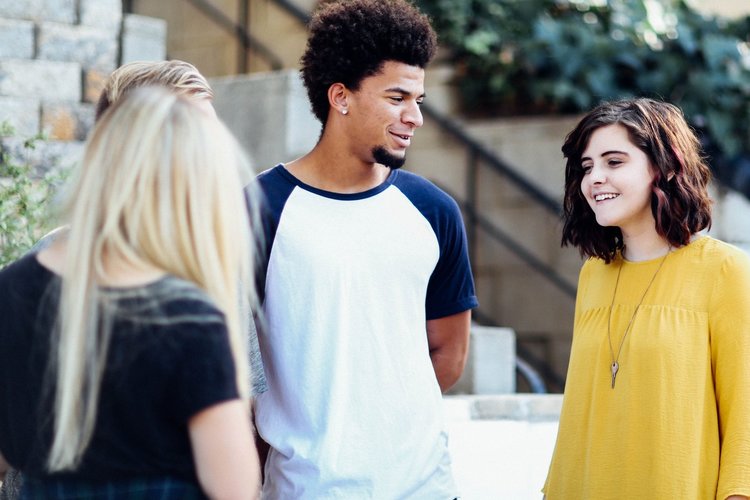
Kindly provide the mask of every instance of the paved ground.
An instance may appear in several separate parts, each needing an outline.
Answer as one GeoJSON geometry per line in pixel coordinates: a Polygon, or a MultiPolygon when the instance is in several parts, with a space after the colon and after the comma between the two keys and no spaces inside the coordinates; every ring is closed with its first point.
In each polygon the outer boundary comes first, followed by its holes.
{"type": "MultiPolygon", "coordinates": [[[[462,500],[538,500],[542,498],[541,489],[545,479],[557,432],[557,420],[531,412],[521,419],[519,415],[485,414],[478,418],[475,411],[471,410],[472,400],[445,398],[446,415],[450,437],[449,443],[453,459],[454,471],[462,496],[462,500]]],[[[548,396],[549,402],[555,405],[559,403],[559,396],[548,396]]],[[[503,403],[515,396],[503,396],[503,403]]],[[[518,400],[525,397],[518,395],[518,400]]]]}

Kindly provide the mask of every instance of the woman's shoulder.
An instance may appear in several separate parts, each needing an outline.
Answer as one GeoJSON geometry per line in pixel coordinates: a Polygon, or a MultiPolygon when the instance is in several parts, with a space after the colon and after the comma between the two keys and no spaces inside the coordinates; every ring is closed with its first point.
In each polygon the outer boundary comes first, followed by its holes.
{"type": "Polygon", "coordinates": [[[683,248],[688,259],[695,264],[702,263],[709,272],[719,272],[723,269],[750,269],[750,255],[746,252],[736,246],[708,235],[704,235],[683,248]]]}
{"type": "Polygon", "coordinates": [[[0,270],[0,289],[7,289],[20,292],[22,287],[32,289],[45,288],[47,285],[56,275],[43,266],[37,259],[36,253],[28,253],[19,259],[8,264],[0,270]]]}
{"type": "Polygon", "coordinates": [[[587,258],[583,263],[580,272],[580,279],[589,278],[593,274],[602,273],[607,272],[616,267],[616,259],[608,263],[598,257],[593,256],[587,258]]]}
{"type": "Polygon", "coordinates": [[[125,317],[137,318],[138,322],[149,322],[158,323],[163,325],[224,323],[224,316],[206,291],[193,282],[170,275],[167,275],[154,282],[143,286],[127,288],[106,289],[105,293],[111,299],[115,299],[117,303],[117,310],[125,317]]]}

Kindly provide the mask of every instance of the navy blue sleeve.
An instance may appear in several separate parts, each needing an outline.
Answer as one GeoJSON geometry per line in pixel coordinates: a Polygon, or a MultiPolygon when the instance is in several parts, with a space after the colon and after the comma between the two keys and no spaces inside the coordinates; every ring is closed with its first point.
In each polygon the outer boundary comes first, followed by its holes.
{"type": "Polygon", "coordinates": [[[435,319],[459,313],[478,306],[468,252],[468,247],[464,225],[459,207],[451,197],[428,181],[414,174],[404,171],[398,171],[399,177],[393,182],[410,200],[429,222],[438,239],[440,251],[439,259],[428,284],[426,303],[426,319],[435,319]]]}
{"type": "Polygon", "coordinates": [[[259,301],[263,303],[265,296],[265,284],[270,254],[283,208],[295,186],[282,166],[278,165],[259,174],[245,190],[247,196],[259,195],[259,208],[261,223],[261,233],[262,242],[256,265],[255,277],[256,281],[256,290],[259,301]]]}

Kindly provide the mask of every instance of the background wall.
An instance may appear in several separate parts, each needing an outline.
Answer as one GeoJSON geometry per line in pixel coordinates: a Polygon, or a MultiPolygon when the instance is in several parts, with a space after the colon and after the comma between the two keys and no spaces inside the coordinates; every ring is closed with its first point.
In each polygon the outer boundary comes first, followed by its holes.
{"type": "Polygon", "coordinates": [[[122,63],[134,60],[160,60],[166,56],[167,21],[133,14],[123,15],[122,0],[0,0],[0,122],[6,121],[15,131],[15,136],[0,138],[3,148],[15,156],[21,156],[40,168],[70,165],[80,157],[82,143],[93,124],[95,105],[107,76],[122,63]],[[28,151],[23,148],[24,140],[39,133],[45,133],[48,140],[38,143],[36,150],[28,151]]]}
{"type": "MultiPolygon", "coordinates": [[[[131,0],[128,6],[134,13],[165,19],[169,26],[167,41],[168,54],[170,58],[180,59],[193,63],[205,76],[222,76],[270,70],[274,69],[269,61],[263,58],[259,49],[245,48],[235,35],[236,31],[228,25],[233,23],[242,27],[261,45],[277,56],[282,68],[296,68],[307,38],[306,28],[275,2],[270,0],[131,0]],[[225,21],[220,25],[209,15],[209,11],[218,12],[225,21]]],[[[317,4],[316,0],[296,0],[290,3],[308,12],[317,4]]]]}

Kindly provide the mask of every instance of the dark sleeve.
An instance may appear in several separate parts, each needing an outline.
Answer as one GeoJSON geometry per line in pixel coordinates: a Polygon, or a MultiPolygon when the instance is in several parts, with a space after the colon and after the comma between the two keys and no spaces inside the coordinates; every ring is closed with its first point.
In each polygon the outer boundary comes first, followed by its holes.
{"type": "Polygon", "coordinates": [[[397,171],[398,176],[395,183],[426,219],[430,224],[438,240],[440,254],[439,259],[428,283],[426,302],[426,319],[431,320],[459,313],[478,306],[478,302],[475,293],[474,282],[469,260],[467,240],[461,212],[456,202],[449,195],[427,180],[409,172],[397,171]]]}
{"type": "Polygon", "coordinates": [[[433,227],[438,238],[440,249],[440,257],[428,284],[426,304],[426,316],[428,320],[448,316],[476,307],[478,303],[475,293],[474,283],[469,260],[467,240],[463,222],[459,208],[451,198],[442,204],[441,213],[433,218],[433,227]]]}
{"type": "Polygon", "coordinates": [[[186,422],[190,417],[203,410],[218,403],[239,398],[239,394],[236,382],[236,372],[226,327],[223,322],[205,322],[181,324],[179,357],[175,361],[172,384],[173,392],[173,409],[178,420],[186,422]]]}
{"type": "Polygon", "coordinates": [[[259,208],[260,228],[254,228],[255,237],[260,239],[255,268],[256,292],[261,304],[265,298],[265,283],[270,255],[276,233],[283,208],[287,200],[296,186],[292,177],[281,165],[260,173],[245,189],[246,197],[256,196],[259,208]]]}

